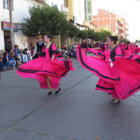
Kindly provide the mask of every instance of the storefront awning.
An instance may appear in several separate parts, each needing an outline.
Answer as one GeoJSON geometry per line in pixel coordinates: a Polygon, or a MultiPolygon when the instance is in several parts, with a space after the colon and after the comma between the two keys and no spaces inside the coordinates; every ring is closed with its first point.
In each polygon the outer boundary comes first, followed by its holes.
{"type": "MultiPolygon", "coordinates": [[[[10,23],[8,22],[3,21],[2,24],[2,29],[5,30],[9,31],[11,28],[10,23]]],[[[18,30],[18,24],[14,23],[13,22],[13,27],[15,32],[19,31],[18,30]]]]}

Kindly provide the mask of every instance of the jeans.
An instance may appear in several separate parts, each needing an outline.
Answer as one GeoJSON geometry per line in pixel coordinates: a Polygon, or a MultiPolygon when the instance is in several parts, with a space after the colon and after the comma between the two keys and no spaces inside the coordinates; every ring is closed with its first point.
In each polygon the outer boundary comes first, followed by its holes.
{"type": "Polygon", "coordinates": [[[10,63],[8,62],[5,64],[3,65],[7,67],[7,70],[10,69],[10,63]]]}
{"type": "Polygon", "coordinates": [[[2,70],[4,70],[4,66],[3,62],[0,62],[0,70],[4,71],[2,70]]]}
{"type": "Polygon", "coordinates": [[[23,63],[25,63],[29,61],[28,58],[28,56],[27,55],[23,55],[22,58],[23,63]]]}
{"type": "Polygon", "coordinates": [[[74,58],[77,58],[76,51],[73,52],[74,58]]]}
{"type": "Polygon", "coordinates": [[[12,64],[14,69],[16,65],[16,61],[14,60],[10,60],[9,63],[11,67],[12,64]]]}

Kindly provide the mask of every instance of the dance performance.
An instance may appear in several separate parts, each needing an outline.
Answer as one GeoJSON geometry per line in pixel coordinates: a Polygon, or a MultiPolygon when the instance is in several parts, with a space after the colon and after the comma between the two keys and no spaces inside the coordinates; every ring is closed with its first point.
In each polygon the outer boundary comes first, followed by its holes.
{"type": "Polygon", "coordinates": [[[38,57],[40,58],[35,59],[24,64],[17,70],[17,72],[21,77],[26,78],[30,78],[38,80],[39,83],[41,88],[49,89],[49,91],[48,95],[52,95],[53,93],[52,89],[53,87],[56,91],[55,92],[56,96],[60,91],[61,90],[59,86],[60,86],[59,83],[62,77],[65,77],[69,71],[73,71],[74,69],[74,67],[72,65],[72,60],[64,60],[63,57],[57,57],[62,55],[61,54],[61,53],[57,51],[56,47],[54,46],[56,45],[51,42],[53,36],[49,35],[45,35],[44,38],[44,45],[42,49],[42,54],[45,54],[38,57]]]}
{"type": "Polygon", "coordinates": [[[83,67],[91,72],[100,78],[96,86],[96,90],[101,90],[110,94],[113,98],[112,103],[116,104],[120,103],[120,100],[124,100],[131,96],[140,89],[140,70],[139,72],[140,66],[139,55],[133,53],[133,55],[125,55],[120,46],[117,46],[117,37],[113,36],[108,36],[107,41],[108,46],[112,48],[107,50],[106,50],[102,53],[98,53],[96,49],[97,53],[93,53],[96,51],[94,49],[88,48],[83,48],[80,44],[77,48],[77,57],[79,61],[82,66],[83,67]],[[96,56],[88,56],[86,52],[90,52],[94,54],[96,56]]]}

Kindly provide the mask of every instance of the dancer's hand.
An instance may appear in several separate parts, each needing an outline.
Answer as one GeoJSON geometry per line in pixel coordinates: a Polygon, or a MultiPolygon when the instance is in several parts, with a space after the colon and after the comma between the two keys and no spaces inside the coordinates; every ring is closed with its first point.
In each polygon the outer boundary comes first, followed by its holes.
{"type": "Polygon", "coordinates": [[[56,55],[52,55],[52,62],[54,60],[55,56],[56,55]]]}

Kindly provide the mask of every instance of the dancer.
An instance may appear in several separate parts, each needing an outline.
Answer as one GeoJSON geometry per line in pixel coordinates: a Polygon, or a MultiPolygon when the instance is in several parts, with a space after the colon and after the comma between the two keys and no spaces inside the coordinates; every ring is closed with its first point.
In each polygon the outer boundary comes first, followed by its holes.
{"type": "Polygon", "coordinates": [[[41,50],[45,53],[45,57],[39,57],[38,59],[34,59],[34,60],[28,62],[20,67],[17,71],[17,72],[21,77],[26,78],[30,78],[37,79],[40,83],[40,87],[43,88],[49,89],[49,91],[48,95],[52,95],[53,93],[52,89],[53,87],[56,91],[55,92],[56,96],[60,91],[59,83],[62,77],[65,77],[66,75],[70,70],[73,71],[74,69],[72,65],[72,61],[70,60],[63,60],[63,58],[62,57],[58,58],[57,56],[61,55],[60,54],[56,49],[55,44],[51,43],[52,37],[51,35],[45,35],[44,38],[44,40],[47,45],[44,45],[43,49],[41,50]]]}
{"type": "Polygon", "coordinates": [[[86,50],[90,51],[89,49],[85,49],[83,48],[79,45],[77,48],[77,57],[81,65],[85,68],[93,73],[100,78],[98,83],[96,87],[96,90],[101,90],[106,92],[113,96],[112,104],[117,104],[122,100],[126,99],[132,95],[140,89],[140,73],[139,68],[140,70],[140,65],[139,61],[136,61],[136,59],[127,58],[122,55],[121,48],[119,47],[117,47],[117,37],[113,36],[109,36],[107,42],[108,44],[112,49],[105,51],[102,55],[97,57],[91,56],[87,56],[85,52],[86,50]]]}

